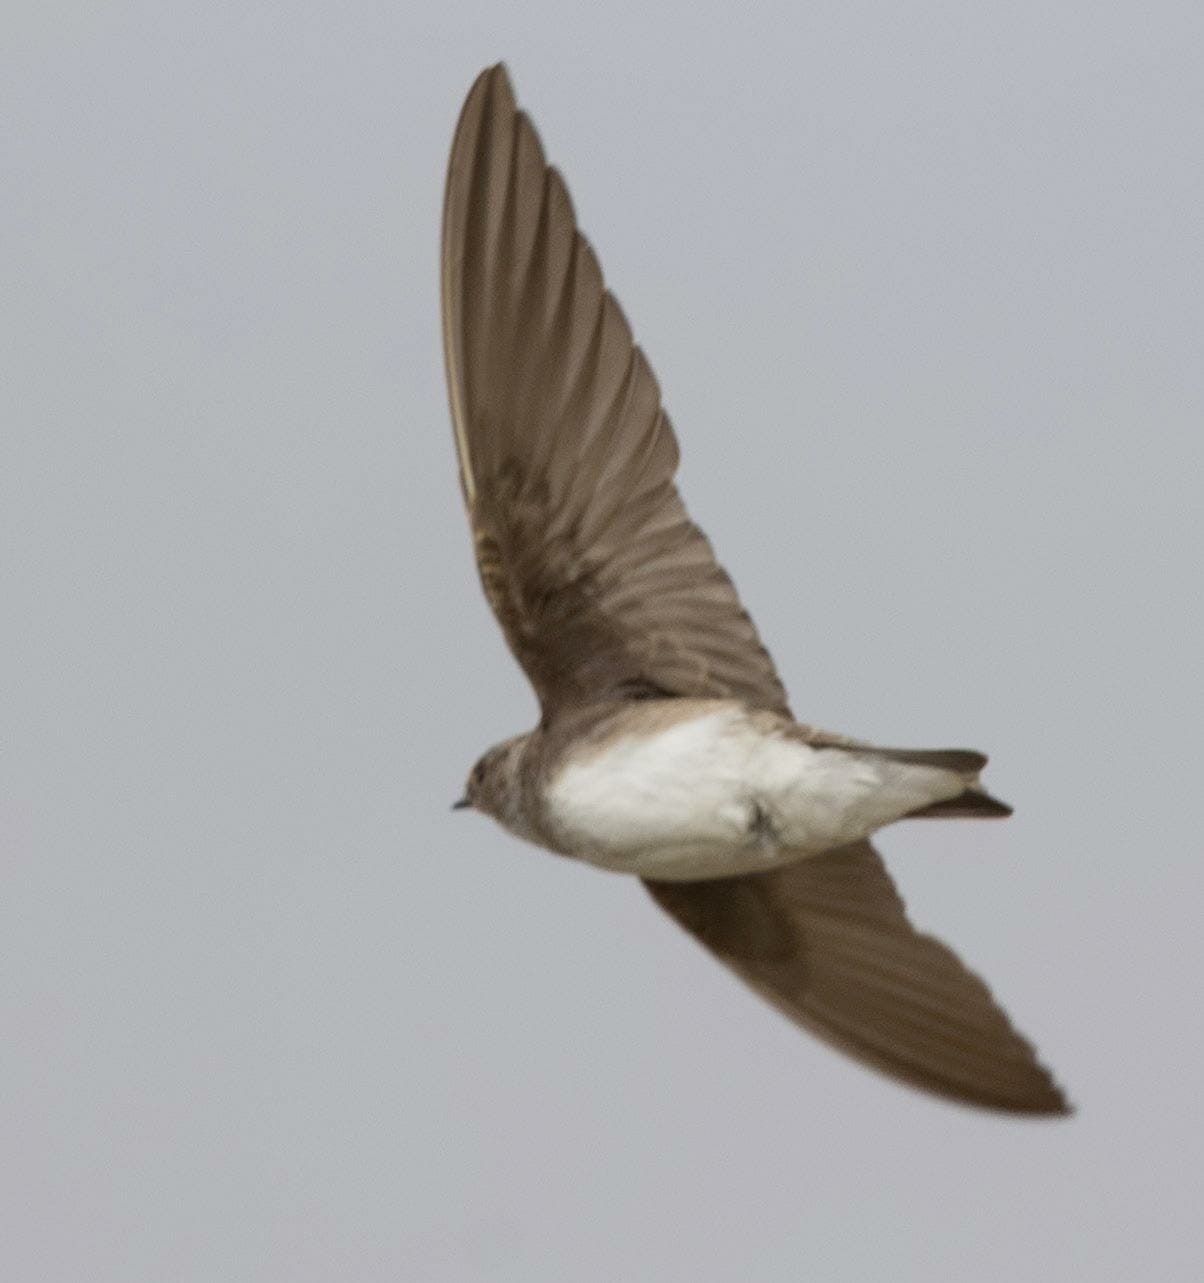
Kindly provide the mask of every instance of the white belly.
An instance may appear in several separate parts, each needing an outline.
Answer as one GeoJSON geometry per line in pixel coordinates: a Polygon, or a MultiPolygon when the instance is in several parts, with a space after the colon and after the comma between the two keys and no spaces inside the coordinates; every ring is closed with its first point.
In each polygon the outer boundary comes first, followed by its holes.
{"type": "Polygon", "coordinates": [[[594,755],[564,766],[546,786],[548,816],[565,851],[600,866],[653,878],[688,879],[725,876],[761,870],[854,841],[912,810],[960,792],[964,784],[955,773],[829,748],[816,748],[756,725],[742,707],[728,704],[652,734],[620,737],[594,755]]]}

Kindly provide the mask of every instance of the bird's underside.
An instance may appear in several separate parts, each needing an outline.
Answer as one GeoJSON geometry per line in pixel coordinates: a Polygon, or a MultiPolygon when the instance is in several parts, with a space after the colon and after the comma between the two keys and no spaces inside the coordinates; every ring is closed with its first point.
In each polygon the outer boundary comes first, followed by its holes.
{"type": "Polygon", "coordinates": [[[964,750],[910,751],[878,748],[824,735],[777,713],[750,708],[738,701],[679,698],[619,702],[580,709],[528,737],[521,752],[520,795],[525,799],[514,828],[522,837],[605,868],[660,880],[686,881],[764,871],[859,840],[900,818],[959,810],[962,814],[1007,815],[1010,809],[984,793],[977,780],[986,758],[964,750]]]}
{"type": "MultiPolygon", "coordinates": [[[[674,483],[679,450],[653,374],[579,229],[564,182],[546,163],[535,129],[517,106],[504,67],[484,71],[469,93],[453,140],[444,207],[442,273],[444,343],[459,468],[482,584],[512,650],[533,684],[543,709],[540,729],[486,753],[470,778],[467,802],[553,849],[588,859],[600,835],[635,823],[645,857],[670,849],[656,834],[667,810],[647,787],[647,765],[630,764],[650,707],[674,720],[689,701],[739,708],[748,719],[795,725],[777,671],[703,533],[691,522],[674,483]],[[567,772],[616,751],[609,761],[645,783],[645,813],[634,819],[633,789],[617,786],[615,772],[576,777],[576,791],[555,795],[567,772]]],[[[645,876],[653,898],[705,947],[790,1018],[862,1061],[930,1092],[981,1106],[1034,1114],[1066,1113],[1065,1098],[980,980],[938,941],[915,930],[868,835],[901,815],[1007,813],[977,785],[980,754],[900,753],[798,728],[812,750],[847,749],[820,762],[844,772],[836,792],[844,798],[856,780],[858,829],[832,821],[829,781],[777,817],[771,866],[697,881],[679,867],[672,880],[645,876]],[[889,815],[882,790],[902,789],[889,815]]],[[[682,790],[680,822],[695,823],[697,807],[759,803],[729,771],[730,741],[719,733],[705,762],[715,789],[682,790]]],[[[786,760],[753,755],[757,780],[794,799],[799,789],[786,760]]]]}

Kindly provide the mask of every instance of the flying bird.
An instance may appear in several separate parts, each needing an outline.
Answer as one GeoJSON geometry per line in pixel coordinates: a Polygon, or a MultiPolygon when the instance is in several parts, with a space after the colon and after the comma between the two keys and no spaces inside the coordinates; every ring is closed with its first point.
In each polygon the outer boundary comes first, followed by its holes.
{"type": "Polygon", "coordinates": [[[980,783],[986,757],[969,750],[901,750],[880,747],[796,722],[773,663],[704,534],[690,519],[673,481],[680,453],[654,375],[576,222],[564,180],[546,160],[534,126],[517,105],[506,69],[501,64],[482,72],[469,92],[454,135],[445,192],[441,274],[444,348],[460,477],[484,592],[542,707],[538,727],[489,749],[473,767],[460,803],[493,817],[513,834],[562,855],[641,878],[654,900],[710,951],[792,1020],[863,1062],[929,1092],[980,1106],[1029,1114],[1068,1113],[1063,1094],[980,980],[941,941],[916,931],[870,838],[877,829],[905,817],[999,817],[1011,812],[980,783]]]}

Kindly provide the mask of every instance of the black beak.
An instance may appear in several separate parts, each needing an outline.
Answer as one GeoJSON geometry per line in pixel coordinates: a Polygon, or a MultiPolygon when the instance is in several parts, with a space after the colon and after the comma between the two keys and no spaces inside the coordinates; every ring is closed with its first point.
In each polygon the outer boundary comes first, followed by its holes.
{"type": "Polygon", "coordinates": [[[470,808],[472,804],[471,800],[466,796],[453,803],[451,809],[456,810],[470,808]]]}

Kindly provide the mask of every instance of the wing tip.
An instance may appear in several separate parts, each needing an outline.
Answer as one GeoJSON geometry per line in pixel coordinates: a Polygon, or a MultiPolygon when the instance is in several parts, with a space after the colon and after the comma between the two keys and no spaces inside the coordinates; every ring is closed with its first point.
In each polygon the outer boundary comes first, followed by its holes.
{"type": "Polygon", "coordinates": [[[467,95],[465,107],[479,99],[492,99],[494,106],[502,116],[513,115],[517,109],[517,99],[507,64],[500,60],[480,71],[467,95]]]}
{"type": "Polygon", "coordinates": [[[1040,1118],[1067,1118],[1076,1114],[1076,1108],[1046,1066],[1034,1058],[1031,1062],[1032,1077],[1029,1083],[1013,1094],[995,1100],[985,1099],[975,1095],[962,1097],[966,1103],[1013,1116],[1040,1118]]]}
{"type": "Polygon", "coordinates": [[[1056,1085],[1051,1083],[1048,1093],[1025,1100],[1000,1104],[971,1100],[965,1103],[1015,1117],[1023,1117],[1048,1119],[1069,1118],[1075,1115],[1076,1109],[1056,1085]]]}
{"type": "Polygon", "coordinates": [[[507,64],[503,59],[484,67],[477,75],[469,92],[470,96],[484,86],[495,82],[505,88],[512,90],[512,83],[507,64]]]}
{"type": "Polygon", "coordinates": [[[503,114],[513,114],[517,105],[512,83],[505,61],[501,61],[486,67],[477,74],[463,102],[453,137],[453,157],[457,149],[457,143],[462,141],[466,135],[469,122],[474,122],[485,114],[490,99],[495,93],[500,97],[503,114]]]}

